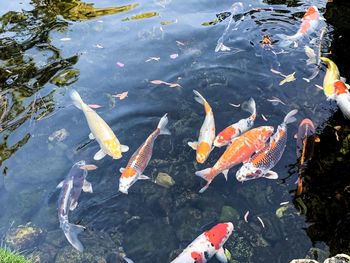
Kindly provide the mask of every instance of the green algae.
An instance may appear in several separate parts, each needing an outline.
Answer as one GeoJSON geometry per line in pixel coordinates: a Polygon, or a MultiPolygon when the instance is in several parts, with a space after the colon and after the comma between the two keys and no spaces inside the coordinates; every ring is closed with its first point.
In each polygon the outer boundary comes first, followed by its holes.
{"type": "Polygon", "coordinates": [[[0,262],[3,263],[32,263],[31,261],[27,259],[23,256],[21,255],[17,252],[12,252],[8,250],[5,248],[0,248],[0,262]]]}

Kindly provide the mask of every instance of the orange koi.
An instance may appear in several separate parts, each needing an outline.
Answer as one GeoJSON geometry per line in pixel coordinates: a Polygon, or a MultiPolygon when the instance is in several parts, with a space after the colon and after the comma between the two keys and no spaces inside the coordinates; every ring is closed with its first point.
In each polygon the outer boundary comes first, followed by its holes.
{"type": "Polygon", "coordinates": [[[340,80],[336,80],[333,84],[334,88],[335,99],[337,103],[338,106],[342,112],[345,118],[350,119],[350,94],[348,88],[345,83],[340,80]]]}
{"type": "Polygon", "coordinates": [[[197,172],[195,174],[206,180],[207,184],[198,192],[203,193],[209,186],[212,181],[219,173],[223,173],[227,181],[227,175],[230,168],[243,162],[247,161],[253,153],[257,152],[264,148],[266,142],[272,134],[275,129],[271,126],[260,126],[262,127],[255,128],[244,133],[240,137],[235,138],[212,168],[208,168],[197,172]]]}
{"type": "Polygon", "coordinates": [[[119,182],[119,191],[123,193],[128,194],[128,190],[137,180],[150,179],[148,176],[142,174],[149,162],[152,156],[154,142],[158,135],[171,135],[170,131],[166,127],[168,120],[166,113],[160,120],[156,130],[151,133],[146,140],[137,150],[132,156],[128,163],[126,168],[121,168],[120,171],[122,173],[119,182]]]}

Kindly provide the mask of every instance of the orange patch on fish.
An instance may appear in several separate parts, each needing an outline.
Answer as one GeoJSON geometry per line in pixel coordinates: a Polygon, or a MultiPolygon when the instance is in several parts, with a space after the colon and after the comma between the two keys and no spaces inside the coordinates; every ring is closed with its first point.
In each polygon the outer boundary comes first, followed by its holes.
{"type": "Polygon", "coordinates": [[[204,163],[208,156],[211,150],[211,148],[209,144],[207,142],[203,141],[198,144],[197,149],[196,158],[198,163],[204,163]]]}
{"type": "Polygon", "coordinates": [[[223,241],[227,234],[227,224],[222,223],[215,226],[211,229],[209,231],[205,232],[205,235],[210,243],[214,246],[216,250],[220,249],[222,241],[223,241]]]}
{"type": "Polygon", "coordinates": [[[218,137],[218,141],[219,143],[227,141],[231,139],[233,135],[234,134],[236,133],[236,129],[235,128],[230,126],[230,127],[225,128],[222,132],[219,133],[218,137]]]}
{"type": "Polygon", "coordinates": [[[336,94],[337,95],[344,94],[348,92],[348,90],[346,86],[343,82],[338,80],[339,81],[335,81],[334,84],[334,91],[336,94]]]}
{"type": "Polygon", "coordinates": [[[194,251],[194,252],[191,253],[191,257],[195,260],[195,263],[201,263],[203,262],[202,257],[203,256],[199,253],[194,251]]]}
{"type": "Polygon", "coordinates": [[[316,9],[312,6],[308,8],[304,16],[304,18],[308,17],[306,18],[314,20],[318,19],[318,13],[316,9]]]}
{"type": "Polygon", "coordinates": [[[311,26],[310,22],[309,21],[305,21],[304,23],[303,21],[300,32],[304,34],[307,33],[307,32],[311,26]]]}
{"type": "Polygon", "coordinates": [[[127,167],[122,173],[121,177],[127,178],[132,177],[136,175],[136,171],[135,169],[131,167],[127,167]]]}

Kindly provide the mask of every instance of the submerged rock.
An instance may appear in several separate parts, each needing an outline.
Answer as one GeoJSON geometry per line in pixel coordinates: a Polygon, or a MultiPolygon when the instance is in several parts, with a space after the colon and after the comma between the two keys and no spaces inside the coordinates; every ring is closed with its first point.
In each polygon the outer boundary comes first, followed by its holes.
{"type": "Polygon", "coordinates": [[[34,248],[34,247],[38,246],[38,244],[42,242],[45,235],[44,231],[30,222],[25,225],[19,225],[15,230],[10,232],[6,237],[6,243],[7,243],[13,248],[20,251],[34,248]]]}
{"type": "Polygon", "coordinates": [[[223,206],[221,212],[219,221],[220,220],[222,222],[226,222],[230,221],[231,222],[235,222],[239,220],[240,216],[237,210],[230,206],[223,206]]]}
{"type": "Polygon", "coordinates": [[[169,175],[166,173],[159,172],[155,180],[155,183],[161,186],[168,188],[174,185],[175,183],[174,179],[169,175]]]}

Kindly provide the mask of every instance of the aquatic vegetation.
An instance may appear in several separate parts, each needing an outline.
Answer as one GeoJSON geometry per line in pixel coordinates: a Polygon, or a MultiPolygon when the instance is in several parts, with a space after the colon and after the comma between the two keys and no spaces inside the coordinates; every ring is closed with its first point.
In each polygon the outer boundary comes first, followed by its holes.
{"type": "Polygon", "coordinates": [[[5,263],[31,263],[31,261],[27,259],[19,253],[18,252],[14,252],[7,250],[9,249],[4,248],[0,248],[0,262],[5,263]]]}

